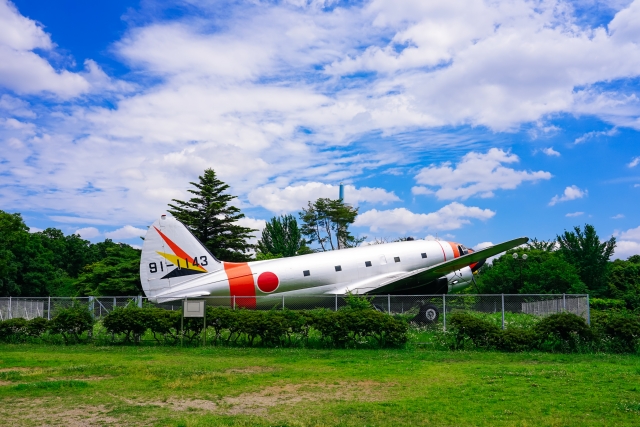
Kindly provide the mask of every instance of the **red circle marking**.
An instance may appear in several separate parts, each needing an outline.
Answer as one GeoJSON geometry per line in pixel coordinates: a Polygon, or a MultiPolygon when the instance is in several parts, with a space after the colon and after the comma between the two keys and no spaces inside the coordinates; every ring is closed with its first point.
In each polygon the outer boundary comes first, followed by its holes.
{"type": "Polygon", "coordinates": [[[257,281],[257,285],[260,290],[265,293],[270,293],[274,291],[278,288],[279,282],[277,275],[271,272],[265,272],[260,274],[257,281]]]}

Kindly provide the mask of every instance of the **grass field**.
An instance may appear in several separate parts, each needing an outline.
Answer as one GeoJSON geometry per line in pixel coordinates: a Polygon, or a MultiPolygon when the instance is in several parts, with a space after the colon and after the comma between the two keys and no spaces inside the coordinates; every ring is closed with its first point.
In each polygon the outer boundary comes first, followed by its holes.
{"type": "Polygon", "coordinates": [[[0,345],[0,425],[54,425],[77,426],[85,425],[232,426],[389,426],[433,425],[438,426],[565,426],[640,425],[640,357],[631,355],[555,354],[508,354],[492,352],[450,352],[415,349],[403,350],[336,350],[148,347],[40,346],[26,345],[0,345]]]}

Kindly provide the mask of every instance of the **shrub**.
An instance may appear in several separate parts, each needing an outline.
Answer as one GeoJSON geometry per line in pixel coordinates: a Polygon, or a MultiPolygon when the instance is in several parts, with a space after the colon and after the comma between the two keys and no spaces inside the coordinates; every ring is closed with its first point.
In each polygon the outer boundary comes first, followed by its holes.
{"type": "Polygon", "coordinates": [[[397,319],[384,313],[379,312],[372,309],[355,309],[346,307],[336,312],[325,310],[316,310],[307,314],[310,319],[311,326],[320,332],[323,340],[331,342],[335,346],[340,347],[355,346],[363,344],[372,344],[372,340],[379,346],[398,346],[407,342],[408,323],[402,319],[397,319]]]}
{"type": "Polygon", "coordinates": [[[133,335],[141,335],[148,329],[148,318],[151,317],[148,308],[143,309],[133,306],[128,306],[123,308],[121,307],[115,308],[104,317],[102,323],[106,330],[112,334],[124,334],[124,342],[130,342],[133,335]]]}
{"type": "Polygon", "coordinates": [[[25,332],[27,336],[34,337],[39,337],[47,330],[49,322],[46,318],[37,317],[28,321],[25,328],[25,332]]]}
{"type": "Polygon", "coordinates": [[[593,333],[583,318],[571,313],[560,313],[550,315],[544,318],[534,326],[533,330],[537,335],[543,347],[550,347],[551,350],[576,350],[578,345],[582,343],[587,343],[593,339],[593,333]]]}
{"type": "Polygon", "coordinates": [[[176,343],[179,339],[180,327],[180,311],[172,311],[159,308],[143,308],[146,314],[145,321],[146,328],[151,331],[155,340],[160,343],[159,334],[165,342],[170,338],[172,342],[176,343]]]}
{"type": "Polygon", "coordinates": [[[603,333],[612,338],[612,350],[619,352],[632,352],[636,349],[640,335],[640,321],[635,315],[626,315],[616,313],[608,317],[602,326],[603,333]]]}
{"type": "Polygon", "coordinates": [[[454,312],[449,317],[448,324],[454,337],[453,347],[457,349],[464,349],[466,342],[471,342],[475,347],[482,348],[489,348],[494,347],[499,339],[501,329],[493,323],[468,313],[464,312],[454,312]]]}
{"type": "Polygon", "coordinates": [[[589,303],[590,309],[595,310],[624,310],[626,307],[626,303],[624,300],[614,299],[594,298],[590,298],[589,303]]]}
{"type": "Polygon", "coordinates": [[[55,334],[58,333],[62,335],[67,345],[72,337],[74,342],[79,342],[82,333],[91,331],[94,323],[92,315],[87,306],[74,301],[73,305],[68,308],[60,309],[55,317],[49,322],[48,327],[49,331],[55,334]]]}
{"type": "Polygon", "coordinates": [[[22,318],[12,318],[0,322],[0,340],[7,342],[13,342],[20,341],[24,339],[26,333],[27,321],[22,318]]]}
{"type": "Polygon", "coordinates": [[[537,340],[537,336],[535,332],[529,329],[521,328],[508,328],[508,329],[501,331],[496,342],[496,347],[500,350],[510,352],[519,352],[532,350],[536,348],[537,340]]]}

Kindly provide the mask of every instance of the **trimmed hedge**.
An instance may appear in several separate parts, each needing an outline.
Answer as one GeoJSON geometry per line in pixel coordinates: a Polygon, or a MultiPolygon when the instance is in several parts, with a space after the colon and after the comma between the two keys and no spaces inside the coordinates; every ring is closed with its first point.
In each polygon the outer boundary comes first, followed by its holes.
{"type": "MultiPolygon", "coordinates": [[[[346,348],[369,347],[377,348],[402,346],[407,342],[409,325],[406,320],[380,312],[365,304],[353,304],[336,311],[322,309],[306,311],[278,310],[262,311],[208,307],[206,321],[208,342],[214,344],[259,346],[268,347],[299,346],[312,346],[346,348]]],[[[532,324],[519,323],[519,327],[500,328],[493,318],[468,312],[454,312],[448,315],[448,332],[434,332],[448,348],[457,350],[472,349],[491,349],[510,352],[530,351],[534,350],[559,352],[596,351],[625,353],[638,351],[640,343],[640,317],[635,313],[622,310],[602,312],[595,309],[592,313],[593,327],[588,326],[583,318],[570,313],[560,313],[544,317],[532,324]]],[[[149,307],[130,306],[126,308],[117,308],[104,317],[96,331],[95,342],[106,343],[110,341],[127,343],[138,342],[143,335],[163,344],[177,344],[181,339],[181,312],[149,307]]],[[[58,310],[51,322],[41,317],[30,320],[19,318],[0,321],[0,341],[14,343],[43,339],[54,342],[77,343],[89,340],[94,329],[94,320],[88,307],[75,303],[71,307],[58,310]]],[[[187,344],[201,339],[204,320],[197,318],[184,318],[184,339],[187,344]]]]}
{"type": "Polygon", "coordinates": [[[468,312],[453,312],[449,317],[448,347],[452,349],[493,349],[511,352],[529,351],[533,350],[559,352],[594,351],[621,352],[636,352],[640,343],[640,320],[637,315],[615,312],[597,315],[594,327],[590,327],[583,318],[571,313],[558,313],[544,317],[530,328],[514,327],[503,330],[494,323],[468,312]]]}
{"type": "MultiPolygon", "coordinates": [[[[208,339],[214,343],[243,343],[251,346],[258,343],[263,346],[275,347],[292,345],[297,342],[307,344],[311,329],[318,331],[324,344],[336,347],[354,347],[360,345],[379,347],[400,346],[407,341],[408,324],[404,321],[369,308],[344,308],[336,312],[327,310],[300,311],[282,310],[259,311],[242,309],[238,310],[216,307],[207,307],[206,328],[213,330],[213,336],[208,339]]],[[[128,307],[115,309],[104,318],[102,323],[108,333],[122,337],[123,342],[131,342],[132,336],[144,334],[148,329],[157,341],[175,343],[180,337],[180,312],[151,308],[128,307]]],[[[203,323],[202,319],[184,318],[184,336],[188,342],[199,339],[202,333],[203,323]]]]}

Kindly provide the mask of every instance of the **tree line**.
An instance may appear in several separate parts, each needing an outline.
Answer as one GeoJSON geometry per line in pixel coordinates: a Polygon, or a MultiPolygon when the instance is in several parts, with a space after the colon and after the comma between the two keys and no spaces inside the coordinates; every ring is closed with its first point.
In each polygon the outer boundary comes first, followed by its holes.
{"type": "MultiPolygon", "coordinates": [[[[140,250],[126,244],[110,241],[92,243],[75,234],[66,235],[59,229],[51,228],[31,234],[20,214],[0,211],[0,296],[101,296],[136,295],[142,293],[139,277],[140,250]]],[[[233,203],[236,196],[229,194],[229,185],[218,179],[213,169],[207,169],[197,182],[191,182],[189,200],[172,199],[168,212],[183,223],[218,259],[235,262],[297,256],[318,251],[336,250],[360,245],[367,238],[354,236],[349,229],[358,215],[358,210],[340,200],[321,198],[307,204],[298,214],[300,222],[292,215],[276,216],[267,221],[256,245],[248,243],[256,230],[238,224],[245,215],[233,203]]],[[[550,241],[532,240],[526,247],[513,249],[480,269],[476,287],[468,288],[462,292],[499,293],[587,293],[595,297],[623,301],[628,308],[640,308],[640,255],[635,255],[626,260],[611,261],[616,242],[614,237],[602,242],[593,226],[588,224],[565,232],[550,241]]]]}
{"type": "Polygon", "coordinates": [[[478,276],[478,292],[483,293],[533,294],[538,293],[587,293],[596,298],[621,300],[628,309],[640,309],[640,255],[634,255],[625,260],[618,259],[611,261],[616,245],[615,236],[605,241],[600,239],[593,225],[585,224],[584,228],[577,226],[558,235],[553,240],[545,241],[534,239],[524,247],[514,249],[480,269],[478,276]]]}

